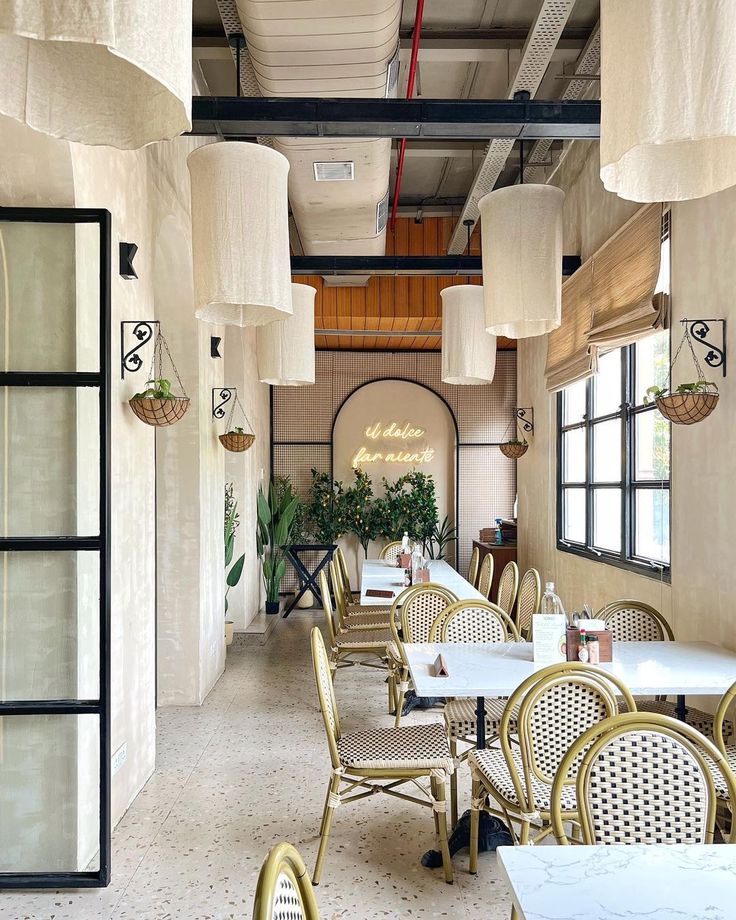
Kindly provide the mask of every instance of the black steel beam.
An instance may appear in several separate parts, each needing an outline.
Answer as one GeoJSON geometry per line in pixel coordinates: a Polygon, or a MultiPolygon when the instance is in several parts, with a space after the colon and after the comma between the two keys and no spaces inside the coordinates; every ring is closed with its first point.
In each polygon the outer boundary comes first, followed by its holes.
{"type": "Polygon", "coordinates": [[[485,100],[449,99],[427,100],[346,98],[336,99],[256,97],[197,97],[192,99],[192,135],[219,135],[230,138],[264,136],[429,138],[434,139],[483,139],[502,138],[525,139],[596,139],[600,133],[600,101],[485,100]]]}
{"type": "MultiPolygon", "coordinates": [[[[406,275],[429,275],[444,276],[461,275],[478,276],[482,274],[481,256],[452,255],[436,256],[387,256],[291,256],[291,269],[292,275],[406,275]]],[[[562,258],[562,276],[572,275],[581,264],[580,257],[569,255],[562,258]]]]}

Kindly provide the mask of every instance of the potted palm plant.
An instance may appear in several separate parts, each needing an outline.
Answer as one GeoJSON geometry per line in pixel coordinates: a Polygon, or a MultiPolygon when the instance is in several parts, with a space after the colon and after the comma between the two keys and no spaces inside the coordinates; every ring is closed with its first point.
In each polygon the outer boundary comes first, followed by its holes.
{"type": "Polygon", "coordinates": [[[257,502],[257,551],[261,561],[264,584],[266,591],[266,613],[271,615],[279,613],[280,586],[286,571],[286,552],[290,542],[296,512],[299,505],[299,499],[289,487],[280,491],[271,482],[266,496],[259,487],[257,502]]]}

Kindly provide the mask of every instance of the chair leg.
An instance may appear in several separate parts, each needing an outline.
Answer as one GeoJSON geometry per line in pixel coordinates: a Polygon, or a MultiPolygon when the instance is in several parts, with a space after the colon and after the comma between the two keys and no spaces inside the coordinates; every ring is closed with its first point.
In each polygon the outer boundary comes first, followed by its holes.
{"type": "Polygon", "coordinates": [[[480,809],[476,803],[480,800],[482,792],[482,787],[479,780],[473,779],[472,783],[471,802],[470,838],[469,853],[469,872],[473,874],[477,874],[479,836],[479,827],[480,809]]]}
{"type": "MultiPolygon", "coordinates": [[[[405,698],[405,692],[403,689],[399,689],[398,697],[396,702],[395,721],[395,726],[396,728],[400,727],[401,716],[405,698]]],[[[399,676],[400,684],[405,684],[408,678],[402,669],[402,672],[399,676]]]]}
{"type": "Polygon", "coordinates": [[[530,829],[530,824],[527,820],[522,820],[520,828],[519,845],[526,845],[529,843],[530,829]]]}
{"type": "Polygon", "coordinates": [[[432,778],[432,788],[433,796],[440,806],[440,809],[435,811],[436,824],[438,825],[438,833],[443,862],[444,875],[446,883],[451,884],[453,881],[453,870],[451,857],[449,848],[446,811],[444,807],[446,804],[445,779],[432,778]]]}
{"type": "Polygon", "coordinates": [[[312,880],[313,885],[317,885],[321,877],[322,868],[327,848],[335,807],[331,802],[332,797],[338,794],[340,779],[339,775],[333,775],[329,784],[327,797],[320,830],[320,841],[318,853],[312,880]]]}
{"type": "Polygon", "coordinates": [[[389,669],[388,676],[388,710],[390,715],[395,714],[396,700],[395,682],[394,673],[391,669],[389,669]]]}
{"type": "MultiPolygon", "coordinates": [[[[458,800],[457,777],[457,766],[455,770],[450,777],[451,818],[451,822],[453,829],[458,824],[458,800]]],[[[450,738],[449,741],[451,755],[455,763],[457,758],[457,742],[455,738],[450,738]]]]}

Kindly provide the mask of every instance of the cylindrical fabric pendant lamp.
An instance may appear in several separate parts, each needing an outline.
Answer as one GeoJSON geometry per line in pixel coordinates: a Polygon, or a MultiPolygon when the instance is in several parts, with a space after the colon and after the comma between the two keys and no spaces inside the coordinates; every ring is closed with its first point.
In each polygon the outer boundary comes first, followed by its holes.
{"type": "Polygon", "coordinates": [[[733,45],[736,34],[736,3],[726,0],[645,0],[601,0],[601,112],[600,175],[606,189],[635,202],[656,202],[700,198],[736,184],[736,56],[733,45]]]}
{"type": "Polygon", "coordinates": [[[292,312],[287,187],[289,163],[283,155],[266,146],[242,142],[220,142],[201,147],[191,153],[187,161],[191,178],[192,232],[195,308],[197,318],[211,323],[241,326],[258,326],[291,316],[292,312]]]}
{"type": "Polygon", "coordinates": [[[456,285],[441,290],[442,310],[442,382],[455,385],[480,385],[490,383],[494,377],[496,361],[496,337],[486,332],[483,288],[479,285],[456,285]]]}
{"type": "Polygon", "coordinates": [[[518,184],[493,191],[480,199],[483,283],[486,330],[495,335],[518,339],[546,334],[560,325],[561,317],[562,253],[562,209],[565,196],[562,190],[553,186],[534,184],[518,184]]]}
{"type": "Polygon", "coordinates": [[[264,383],[276,386],[298,386],[315,384],[314,305],[316,289],[309,285],[292,283],[293,315],[287,319],[260,326],[256,332],[259,379],[264,383]]]}
{"type": "Polygon", "coordinates": [[[0,86],[0,112],[45,134],[90,145],[107,145],[119,148],[138,148],[155,141],[173,138],[191,128],[192,66],[192,0],[96,0],[92,2],[52,2],[45,0],[0,3],[0,56],[4,74],[0,86]]]}

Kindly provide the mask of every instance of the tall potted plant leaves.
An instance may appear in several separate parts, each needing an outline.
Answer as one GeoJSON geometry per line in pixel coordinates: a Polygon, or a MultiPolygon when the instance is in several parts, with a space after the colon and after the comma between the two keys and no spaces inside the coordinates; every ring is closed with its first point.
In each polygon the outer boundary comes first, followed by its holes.
{"type": "Polygon", "coordinates": [[[277,614],[279,609],[279,595],[281,583],[286,571],[286,551],[291,541],[291,534],[299,499],[293,492],[290,485],[279,492],[273,483],[270,483],[267,497],[259,487],[257,501],[257,548],[262,567],[262,571],[266,593],[266,614],[277,614]]]}
{"type": "Polygon", "coordinates": [[[226,644],[230,645],[233,640],[234,625],[232,620],[227,619],[229,605],[228,596],[230,589],[236,587],[242,576],[245,557],[244,553],[233,563],[235,536],[239,524],[238,503],[234,496],[234,487],[232,482],[225,485],[225,512],[224,537],[226,581],[225,604],[225,630],[226,644]]]}
{"type": "Polygon", "coordinates": [[[355,484],[346,490],[343,497],[345,512],[345,517],[348,531],[357,537],[363,549],[367,559],[369,543],[381,535],[383,519],[383,510],[381,501],[374,498],[371,480],[367,473],[360,469],[354,469],[355,484]]]}
{"type": "Polygon", "coordinates": [[[334,544],[347,530],[344,495],[345,491],[341,482],[332,480],[328,474],[319,472],[314,467],[311,471],[312,478],[306,510],[306,515],[310,528],[318,544],[334,544]]]}

